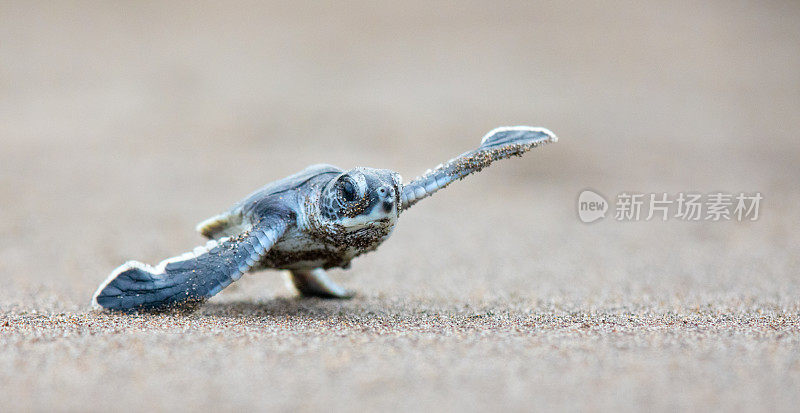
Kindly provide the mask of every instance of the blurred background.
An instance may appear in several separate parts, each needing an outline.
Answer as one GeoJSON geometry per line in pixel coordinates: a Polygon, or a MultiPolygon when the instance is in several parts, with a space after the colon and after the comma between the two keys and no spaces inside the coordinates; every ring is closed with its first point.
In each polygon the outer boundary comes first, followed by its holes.
{"type": "MultiPolygon", "coordinates": [[[[82,336],[89,320],[57,330],[79,341],[56,341],[54,334],[13,328],[31,314],[94,316],[87,312],[91,293],[113,268],[131,258],[151,263],[187,251],[202,242],[193,225],[225,209],[256,188],[315,163],[395,169],[407,180],[477,144],[483,134],[496,126],[523,124],[550,128],[562,139],[454,185],[404,214],[392,240],[332,277],[363,295],[347,304],[295,303],[276,272],[245,277],[185,323],[248,315],[256,327],[282,311],[302,320],[304,312],[341,312],[368,319],[387,310],[410,335],[418,330],[402,322],[426,311],[459,317],[466,307],[523,319],[533,314],[593,315],[692,314],[705,310],[745,318],[769,312],[797,320],[800,178],[800,5],[793,1],[359,2],[66,2],[5,1],[0,3],[0,309],[11,323],[5,339],[13,345],[0,358],[7,394],[19,394],[17,407],[82,407],[81,400],[136,401],[124,388],[135,379],[157,399],[176,392],[199,396],[189,407],[261,407],[267,398],[280,408],[326,407],[331,400],[385,408],[446,406],[457,393],[466,407],[498,407],[492,393],[514,409],[537,403],[551,407],[625,407],[632,400],[666,408],[717,405],[747,408],[792,407],[800,380],[797,326],[790,323],[785,341],[750,341],[752,334],[701,346],[702,335],[687,338],[663,325],[666,336],[658,339],[634,328],[625,344],[603,335],[565,347],[555,338],[530,348],[529,335],[510,344],[499,335],[465,348],[458,340],[417,346],[410,342],[357,345],[342,377],[315,368],[314,356],[351,345],[329,340],[327,332],[304,332],[318,340],[299,355],[288,350],[282,369],[234,372],[216,364],[192,371],[207,383],[194,388],[175,370],[158,386],[146,373],[113,375],[99,368],[111,348],[129,355],[131,362],[154,362],[154,371],[191,362],[194,355],[169,353],[185,343],[171,336],[138,337],[149,346],[125,349],[131,339],[82,336]],[[617,222],[609,218],[587,226],[576,215],[576,197],[585,188],[595,189],[612,201],[618,192],[762,192],[760,219],[754,222],[617,222]],[[207,391],[231,376],[254,381],[226,396],[207,391]],[[271,387],[277,380],[289,387],[317,383],[303,405],[284,387],[271,387]],[[390,346],[402,368],[374,355],[390,346]],[[380,373],[380,379],[361,381],[357,367],[380,373]],[[575,386],[588,386],[596,397],[574,396],[575,386]],[[88,357],[81,366],[69,363],[76,354],[88,357]],[[484,350],[500,356],[485,365],[484,350]],[[510,353],[526,361],[506,365],[510,353]],[[456,360],[434,364],[445,353],[456,360]],[[44,334],[49,347],[33,342],[44,334]]],[[[196,354],[225,357],[205,348],[206,327],[195,325],[196,354]]],[[[236,355],[254,350],[239,342],[236,355]]],[[[557,332],[563,325],[540,321],[557,332]]]]}

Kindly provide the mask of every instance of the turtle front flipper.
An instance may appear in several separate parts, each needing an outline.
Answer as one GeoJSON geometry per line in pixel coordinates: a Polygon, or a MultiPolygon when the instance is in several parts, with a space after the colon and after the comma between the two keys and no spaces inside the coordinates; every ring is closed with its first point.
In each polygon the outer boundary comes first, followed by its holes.
{"type": "Polygon", "coordinates": [[[502,127],[492,130],[483,137],[480,145],[477,149],[466,152],[428,171],[423,175],[403,186],[401,197],[402,209],[408,208],[420,200],[429,196],[452,183],[487,167],[494,161],[524,154],[531,149],[546,143],[557,142],[558,138],[550,131],[543,128],[522,126],[502,127]]]}
{"type": "Polygon", "coordinates": [[[353,297],[353,293],[348,291],[331,280],[324,269],[320,268],[310,270],[292,270],[288,275],[288,282],[303,296],[310,296],[324,298],[330,298],[347,299],[353,297]]]}
{"type": "Polygon", "coordinates": [[[97,290],[92,301],[93,307],[121,311],[160,310],[175,306],[200,302],[218,293],[253,267],[284,233],[288,225],[287,220],[280,217],[269,217],[236,237],[209,241],[204,247],[198,247],[194,251],[163,261],[155,267],[133,261],[125,264],[115,270],[97,290]]]}

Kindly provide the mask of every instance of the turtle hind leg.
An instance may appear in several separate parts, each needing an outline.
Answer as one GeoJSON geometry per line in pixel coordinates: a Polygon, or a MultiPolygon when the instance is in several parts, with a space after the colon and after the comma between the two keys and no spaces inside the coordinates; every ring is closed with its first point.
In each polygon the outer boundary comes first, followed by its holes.
{"type": "Polygon", "coordinates": [[[227,236],[232,237],[246,230],[248,222],[244,222],[242,214],[227,212],[207,219],[196,226],[197,231],[207,238],[212,239],[216,239],[227,236]]]}
{"type": "Polygon", "coordinates": [[[348,299],[354,297],[353,293],[338,285],[329,278],[325,270],[321,268],[317,268],[312,270],[293,270],[288,273],[287,280],[288,286],[297,290],[302,296],[309,297],[315,297],[335,299],[348,299]]]}

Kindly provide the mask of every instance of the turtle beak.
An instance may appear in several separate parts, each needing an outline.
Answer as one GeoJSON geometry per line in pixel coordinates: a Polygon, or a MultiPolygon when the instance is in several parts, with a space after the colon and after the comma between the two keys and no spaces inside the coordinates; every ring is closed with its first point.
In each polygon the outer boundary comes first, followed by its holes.
{"type": "Polygon", "coordinates": [[[394,210],[396,210],[397,200],[397,192],[394,185],[384,185],[377,189],[376,193],[378,197],[378,201],[381,205],[384,212],[388,214],[394,210]]]}

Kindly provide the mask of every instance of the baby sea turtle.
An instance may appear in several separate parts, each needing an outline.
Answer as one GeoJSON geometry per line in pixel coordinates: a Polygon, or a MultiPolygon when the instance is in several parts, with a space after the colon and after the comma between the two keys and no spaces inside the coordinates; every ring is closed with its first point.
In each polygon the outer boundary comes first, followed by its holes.
{"type": "Polygon", "coordinates": [[[158,310],[180,305],[200,302],[216,294],[246,273],[268,268],[289,270],[289,279],[302,295],[345,299],[351,294],[328,278],[325,270],[338,267],[348,268],[352,259],[375,249],[390,236],[401,212],[453,182],[481,170],[497,160],[520,155],[541,144],[558,141],[548,129],[518,126],[496,128],[484,136],[479,147],[440,165],[407,184],[403,184],[401,176],[391,170],[360,167],[345,171],[332,165],[313,165],[298,173],[265,186],[223,213],[199,224],[196,229],[210,240],[206,245],[179,256],[165,260],[154,267],[133,260],[114,270],[98,289],[92,299],[94,307],[125,311],[158,310]]]}

